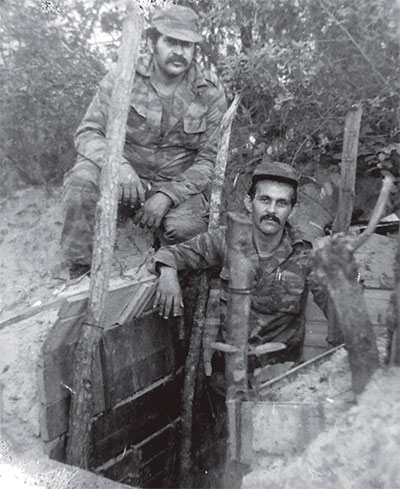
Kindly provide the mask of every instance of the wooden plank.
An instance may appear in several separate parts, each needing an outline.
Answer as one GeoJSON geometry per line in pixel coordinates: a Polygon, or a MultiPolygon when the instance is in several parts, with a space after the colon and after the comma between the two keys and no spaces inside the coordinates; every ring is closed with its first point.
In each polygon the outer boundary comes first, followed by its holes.
{"type": "Polygon", "coordinates": [[[66,435],[65,434],[58,437],[53,440],[46,442],[44,442],[43,446],[43,450],[44,454],[48,456],[50,459],[55,460],[61,462],[65,462],[66,435]]]}
{"type": "MultiPolygon", "coordinates": [[[[104,331],[103,335],[106,351],[106,367],[110,385],[109,392],[112,406],[173,371],[176,367],[175,354],[174,332],[177,326],[174,321],[166,322],[156,314],[150,314],[142,318],[135,319],[130,325],[114,326],[104,331]]],[[[79,333],[80,322],[73,318],[57,320],[43,346],[42,357],[43,366],[39,371],[39,383],[43,424],[47,418],[50,426],[46,436],[57,437],[64,433],[68,425],[68,417],[64,418],[70,398],[70,392],[68,388],[72,388],[72,360],[79,333]],[[59,412],[55,419],[48,419],[49,412],[59,412]]],[[[93,386],[94,416],[105,409],[103,378],[99,352],[97,348],[94,360],[94,369],[95,373],[93,386]]]]}
{"type": "Polygon", "coordinates": [[[110,392],[111,404],[114,405],[133,394],[171,373],[174,371],[174,359],[171,350],[167,347],[164,348],[149,355],[145,358],[137,360],[132,359],[131,365],[113,372],[114,378],[117,379],[110,388],[110,392]]]}
{"type": "Polygon", "coordinates": [[[328,344],[326,347],[316,346],[305,346],[303,350],[302,359],[302,361],[306,362],[313,359],[314,358],[327,351],[328,351],[329,347],[328,344]]]}
{"type": "Polygon", "coordinates": [[[302,450],[318,435],[325,429],[325,420],[324,407],[322,403],[291,403],[256,401],[241,402],[241,452],[240,456],[243,463],[253,463],[256,457],[268,455],[285,455],[298,453],[302,450]]]}
{"type": "Polygon", "coordinates": [[[367,310],[371,321],[374,326],[380,326],[385,327],[386,325],[387,316],[389,309],[390,299],[392,291],[390,290],[368,289],[364,290],[364,295],[366,302],[367,310]]]}
{"type": "Polygon", "coordinates": [[[110,379],[114,379],[110,383],[111,405],[115,404],[172,372],[177,368],[174,334],[176,335],[176,321],[172,320],[164,321],[156,312],[134,320],[130,323],[123,326],[116,326],[106,331],[103,338],[107,355],[107,374],[110,379]]]}
{"type": "Polygon", "coordinates": [[[92,423],[91,466],[96,467],[103,464],[109,459],[123,452],[126,447],[140,442],[168,424],[180,414],[180,394],[181,379],[173,379],[169,377],[162,382],[156,383],[153,388],[148,388],[143,392],[137,394],[127,401],[117,406],[110,411],[103,413],[92,423]]]}
{"type": "Polygon", "coordinates": [[[42,346],[42,353],[44,365],[46,365],[52,362],[57,352],[62,351],[63,348],[66,348],[70,345],[76,344],[79,336],[80,326],[80,318],[75,316],[68,318],[59,318],[51,329],[42,346]]]}
{"type": "Polygon", "coordinates": [[[156,279],[154,281],[142,284],[138,289],[135,294],[127,305],[122,311],[117,321],[115,321],[119,324],[125,324],[131,322],[135,318],[139,317],[147,310],[152,307],[154,297],[156,289],[156,279]]]}
{"type": "Polygon", "coordinates": [[[386,289],[391,290],[394,288],[395,280],[394,274],[396,259],[396,253],[397,239],[392,237],[385,236],[374,233],[369,238],[355,253],[355,258],[358,265],[361,278],[366,288],[377,289],[386,289]]]}
{"type": "Polygon", "coordinates": [[[41,439],[44,441],[50,441],[60,436],[68,430],[68,420],[70,401],[69,397],[59,401],[41,407],[40,414],[40,429],[41,439]]]}

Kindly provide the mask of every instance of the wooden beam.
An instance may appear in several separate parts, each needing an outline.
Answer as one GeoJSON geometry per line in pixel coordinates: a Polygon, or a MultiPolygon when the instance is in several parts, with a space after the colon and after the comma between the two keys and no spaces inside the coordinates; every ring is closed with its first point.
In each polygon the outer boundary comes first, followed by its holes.
{"type": "Polygon", "coordinates": [[[356,170],[357,166],[358,144],[362,112],[361,106],[356,105],[346,114],[341,165],[341,182],[339,192],[339,199],[337,211],[332,230],[333,233],[342,232],[346,232],[349,228],[351,221],[355,191],[356,170]]]}
{"type": "Polygon", "coordinates": [[[75,355],[73,389],[74,393],[71,398],[69,429],[67,448],[67,463],[84,468],[88,467],[89,440],[92,411],[93,355],[102,335],[103,322],[111,268],[113,250],[116,233],[117,201],[118,197],[119,163],[121,159],[125,142],[126,124],[128,115],[129,103],[134,78],[136,62],[143,25],[143,18],[134,0],[127,0],[127,16],[124,23],[122,38],[116,70],[115,84],[112,92],[107,124],[106,137],[107,144],[104,164],[102,168],[100,183],[101,194],[96,210],[96,218],[91,280],[88,305],[75,355]]]}

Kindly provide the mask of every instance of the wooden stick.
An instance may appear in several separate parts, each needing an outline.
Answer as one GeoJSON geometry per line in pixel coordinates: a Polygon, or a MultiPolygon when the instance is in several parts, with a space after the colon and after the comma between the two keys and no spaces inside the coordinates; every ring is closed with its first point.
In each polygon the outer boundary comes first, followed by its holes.
{"type": "Polygon", "coordinates": [[[352,250],[354,251],[365,243],[368,238],[372,235],[376,227],[379,223],[385,212],[386,206],[389,199],[394,179],[392,175],[386,175],[383,180],[382,186],[376,203],[371,217],[367,226],[365,230],[357,237],[351,242],[352,250]]]}
{"type": "MultiPolygon", "coordinates": [[[[199,290],[187,357],[186,359],[182,403],[181,428],[181,441],[179,459],[179,477],[180,487],[191,487],[192,477],[192,452],[193,404],[196,382],[197,370],[199,363],[203,332],[204,328],[206,307],[208,298],[209,280],[207,273],[203,273],[200,280],[199,290]]],[[[237,95],[221,121],[220,130],[220,138],[218,148],[215,173],[216,177],[213,181],[211,196],[209,230],[219,227],[221,199],[228,156],[229,142],[232,123],[241,97],[237,95]]]]}
{"type": "Polygon", "coordinates": [[[241,99],[241,94],[237,94],[223,118],[221,124],[220,131],[221,137],[217,154],[216,165],[212,188],[210,203],[210,216],[208,229],[210,230],[218,228],[220,224],[221,212],[221,205],[222,193],[225,179],[226,167],[227,166],[229,145],[232,123],[241,99]]]}
{"type": "Polygon", "coordinates": [[[123,151],[130,96],[133,84],[135,69],[143,23],[142,15],[136,7],[134,0],[127,0],[127,15],[124,24],[116,72],[115,84],[112,92],[107,124],[106,136],[107,144],[104,164],[102,168],[100,185],[101,195],[96,211],[96,217],[93,260],[88,306],[75,354],[73,389],[75,393],[71,399],[69,431],[66,453],[67,463],[84,468],[88,468],[89,440],[92,411],[92,398],[93,354],[102,336],[104,313],[104,307],[106,300],[111,269],[112,256],[116,233],[119,164],[123,151]]]}
{"type": "Polygon", "coordinates": [[[353,209],[353,203],[355,192],[355,183],[357,163],[358,143],[361,120],[362,112],[361,106],[356,106],[347,113],[345,123],[341,167],[341,182],[339,192],[339,201],[335,219],[332,228],[332,233],[342,232],[346,232],[350,226],[353,209]]]}

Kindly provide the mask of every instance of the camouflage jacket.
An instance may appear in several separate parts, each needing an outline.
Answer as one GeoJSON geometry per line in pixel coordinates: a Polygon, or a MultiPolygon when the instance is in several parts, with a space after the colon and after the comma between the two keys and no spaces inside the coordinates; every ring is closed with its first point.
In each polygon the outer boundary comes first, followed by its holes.
{"type": "MultiPolygon", "coordinates": [[[[259,257],[255,247],[253,257],[255,276],[252,291],[252,302],[250,316],[250,332],[249,343],[255,346],[271,341],[285,343],[288,349],[297,347],[303,341],[305,328],[305,307],[309,289],[313,293],[315,301],[326,314],[328,305],[325,287],[317,281],[311,272],[310,254],[311,246],[308,242],[292,239],[287,228],[279,246],[272,257],[265,259],[259,257]]],[[[226,228],[223,227],[217,230],[201,234],[183,243],[159,249],[154,257],[154,265],[165,264],[177,270],[196,270],[217,267],[221,281],[221,312],[223,324],[226,312],[228,276],[229,272],[226,257],[226,243],[225,238],[226,228]]]]}
{"type": "MultiPolygon", "coordinates": [[[[170,106],[170,113],[165,114],[162,125],[163,108],[162,101],[152,83],[152,63],[150,55],[139,59],[132,90],[124,151],[124,159],[130,163],[141,178],[147,180],[157,187],[153,190],[162,192],[169,196],[176,206],[191,195],[201,193],[211,181],[216,158],[217,146],[217,130],[226,108],[226,99],[222,88],[216,76],[212,74],[203,74],[194,62],[182,81],[176,89],[173,102],[170,106]],[[164,121],[168,124],[163,135],[164,121]]],[[[98,166],[102,165],[106,144],[105,136],[107,117],[114,80],[114,74],[112,69],[102,81],[75,135],[75,144],[78,154],[78,161],[90,161],[98,166]]]]}

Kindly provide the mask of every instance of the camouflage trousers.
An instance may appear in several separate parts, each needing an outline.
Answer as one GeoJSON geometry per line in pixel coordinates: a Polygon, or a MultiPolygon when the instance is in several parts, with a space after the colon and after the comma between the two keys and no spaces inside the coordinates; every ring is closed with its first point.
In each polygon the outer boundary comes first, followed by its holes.
{"type": "MultiPolygon", "coordinates": [[[[64,181],[64,224],[61,239],[61,244],[64,257],[67,263],[71,263],[86,265],[91,263],[92,253],[92,246],[95,218],[95,210],[100,194],[99,186],[100,170],[90,162],[79,162],[71,171],[66,174],[64,181]]],[[[209,203],[206,194],[202,193],[189,197],[186,201],[179,205],[171,208],[164,218],[161,226],[157,233],[162,245],[172,244],[184,241],[198,234],[207,231],[209,203]]],[[[144,188],[149,188],[145,198],[151,196],[151,183],[147,180],[142,180],[144,188]]]]}

